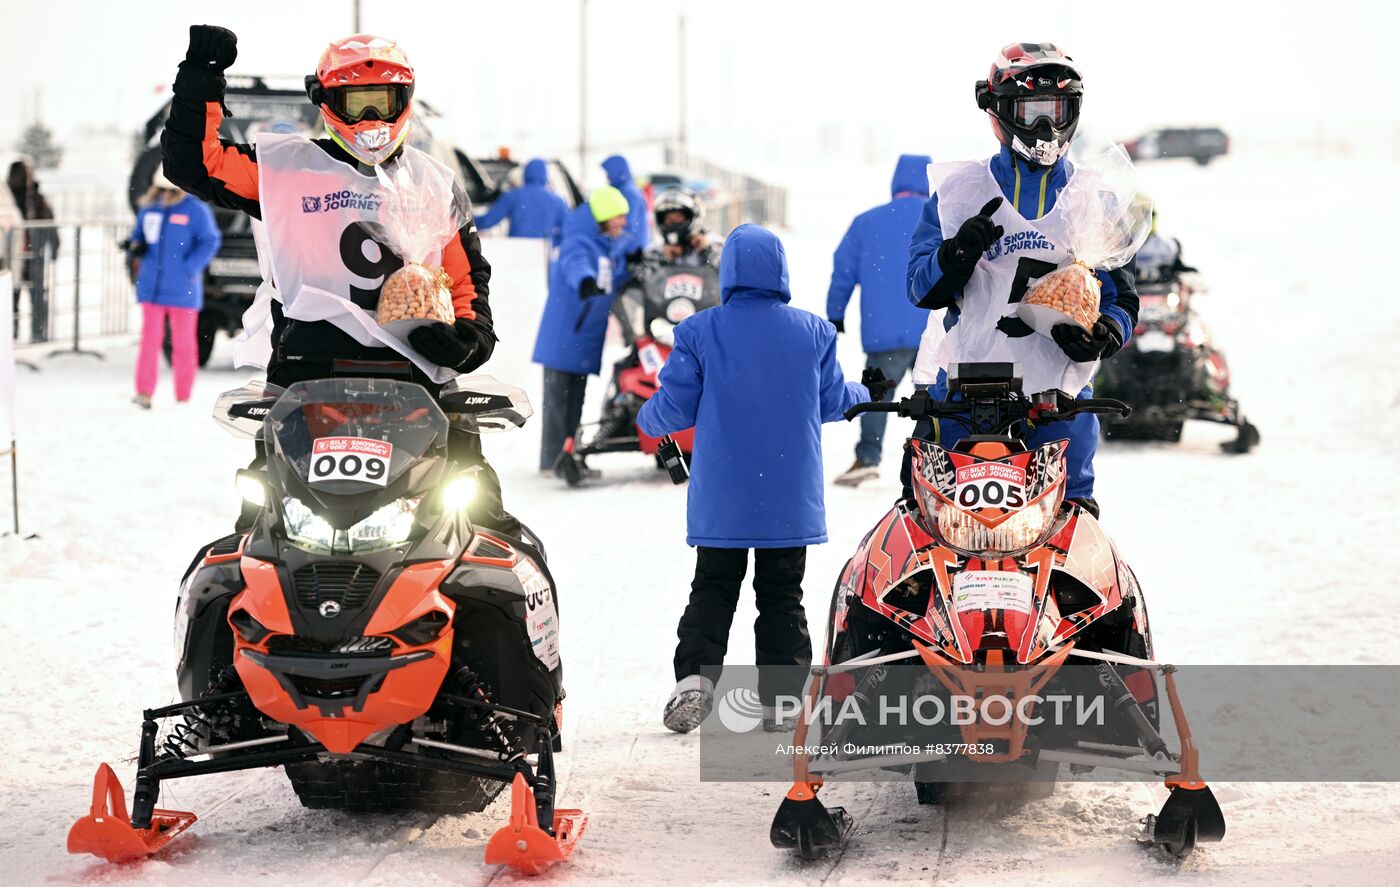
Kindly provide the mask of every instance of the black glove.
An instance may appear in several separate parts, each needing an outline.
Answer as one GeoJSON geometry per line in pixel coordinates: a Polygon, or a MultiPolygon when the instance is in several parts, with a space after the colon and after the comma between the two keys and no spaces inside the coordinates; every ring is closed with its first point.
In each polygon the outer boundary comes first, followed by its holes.
{"type": "Polygon", "coordinates": [[[887,379],[880,368],[867,368],[862,372],[861,384],[865,386],[869,392],[871,401],[880,402],[884,400],[891,390],[897,387],[898,382],[887,379]]]}
{"type": "Polygon", "coordinates": [[[1019,338],[1033,334],[1035,330],[1018,317],[1010,315],[1000,318],[995,328],[1010,338],[1019,338]]]}
{"type": "MultiPolygon", "coordinates": [[[[237,58],[236,37],[231,31],[217,26],[203,25],[191,25],[190,38],[185,60],[180,64],[173,86],[173,93],[180,98],[199,103],[215,101],[222,104],[226,86],[224,72],[237,58]]],[[[224,107],[225,116],[229,116],[228,108],[224,107]]]]}
{"type": "Polygon", "coordinates": [[[215,74],[221,74],[233,64],[237,57],[237,37],[232,31],[222,27],[210,25],[191,25],[189,29],[190,36],[186,57],[186,61],[199,66],[203,69],[215,74]]]}
{"type": "Polygon", "coordinates": [[[829,319],[829,321],[833,326],[838,334],[843,334],[845,331],[844,319],[829,319]]]}
{"type": "Polygon", "coordinates": [[[604,293],[605,291],[600,288],[593,277],[583,278],[579,286],[579,299],[584,300],[604,293]]]}
{"type": "Polygon", "coordinates": [[[436,365],[464,372],[477,368],[489,357],[495,341],[494,334],[487,329],[464,319],[457,319],[454,325],[439,322],[412,330],[408,335],[409,342],[415,350],[436,365]]]}
{"type": "Polygon", "coordinates": [[[1123,345],[1123,336],[1116,323],[1101,314],[1092,329],[1087,331],[1076,324],[1064,323],[1053,326],[1051,331],[1052,337],[1066,355],[1076,362],[1090,362],[1108,357],[1117,352],[1123,345]]]}
{"type": "Polygon", "coordinates": [[[937,254],[939,266],[946,273],[951,272],[965,277],[970,276],[979,258],[991,245],[1003,236],[1004,228],[993,221],[991,217],[1003,202],[1003,198],[997,197],[986,203],[978,214],[964,221],[955,235],[941,244],[937,254]]]}

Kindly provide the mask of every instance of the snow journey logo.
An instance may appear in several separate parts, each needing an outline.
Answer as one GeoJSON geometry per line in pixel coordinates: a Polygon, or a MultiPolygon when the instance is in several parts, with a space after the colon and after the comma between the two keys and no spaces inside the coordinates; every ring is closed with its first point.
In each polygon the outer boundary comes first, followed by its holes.
{"type": "Polygon", "coordinates": [[[1010,233],[990,245],[985,254],[985,258],[989,261],[994,261],[1004,255],[1009,255],[1017,251],[1035,249],[1055,251],[1057,247],[1038,231],[1032,230],[1010,233]]]}
{"type": "Polygon", "coordinates": [[[303,213],[329,212],[344,209],[356,209],[374,212],[379,210],[383,197],[377,193],[352,191],[347,189],[322,195],[302,195],[301,200],[303,213]]]}

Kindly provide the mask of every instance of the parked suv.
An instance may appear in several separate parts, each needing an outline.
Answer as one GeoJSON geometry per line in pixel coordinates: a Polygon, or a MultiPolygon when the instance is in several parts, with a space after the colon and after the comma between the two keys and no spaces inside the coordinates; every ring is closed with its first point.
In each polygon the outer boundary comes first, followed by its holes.
{"type": "Polygon", "coordinates": [[[1124,145],[1133,160],[1190,157],[1203,167],[1216,157],[1226,155],[1229,150],[1229,138],[1221,129],[1214,127],[1196,128],[1166,128],[1152,130],[1124,145]]]}

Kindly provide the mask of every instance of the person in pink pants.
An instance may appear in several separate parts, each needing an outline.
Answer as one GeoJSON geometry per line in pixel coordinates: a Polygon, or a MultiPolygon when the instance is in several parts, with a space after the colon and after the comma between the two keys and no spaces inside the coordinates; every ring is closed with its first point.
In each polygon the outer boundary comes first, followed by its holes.
{"type": "Polygon", "coordinates": [[[134,403],[149,410],[157,384],[162,346],[168,322],[171,339],[171,357],[176,399],[183,403],[190,398],[197,369],[197,319],[203,304],[203,273],[221,245],[221,237],[211,210],[198,199],[178,189],[157,168],[150,191],[144,196],[128,246],[134,261],[137,299],[142,309],[142,333],[136,369],[134,403]]]}

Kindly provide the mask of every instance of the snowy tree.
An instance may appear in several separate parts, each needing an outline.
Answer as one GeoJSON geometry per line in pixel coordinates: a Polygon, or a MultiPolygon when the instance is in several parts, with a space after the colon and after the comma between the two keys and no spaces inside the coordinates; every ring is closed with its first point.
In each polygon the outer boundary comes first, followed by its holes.
{"type": "Polygon", "coordinates": [[[41,123],[36,121],[25,130],[17,146],[17,151],[30,158],[36,169],[49,169],[57,167],[62,157],[63,149],[54,143],[51,131],[41,123]]]}

